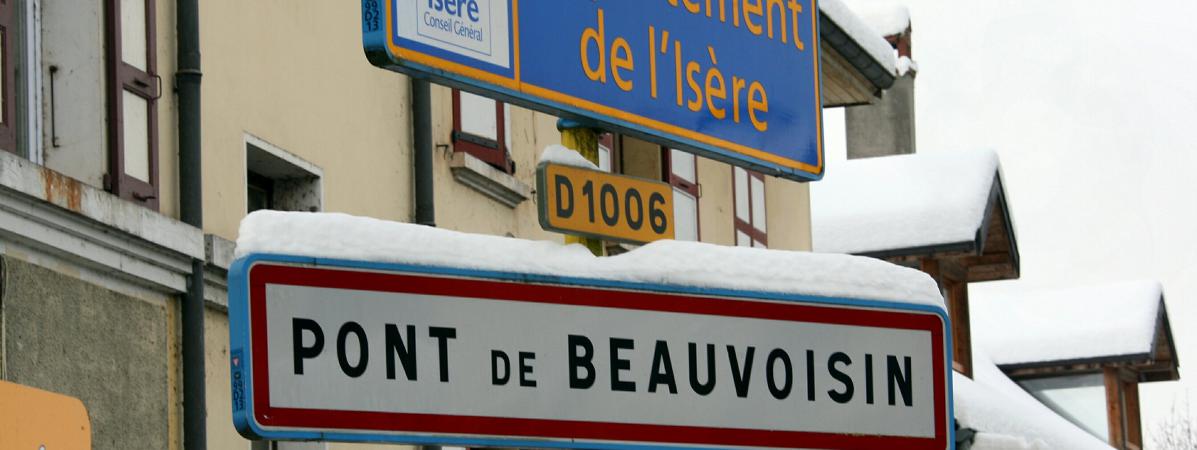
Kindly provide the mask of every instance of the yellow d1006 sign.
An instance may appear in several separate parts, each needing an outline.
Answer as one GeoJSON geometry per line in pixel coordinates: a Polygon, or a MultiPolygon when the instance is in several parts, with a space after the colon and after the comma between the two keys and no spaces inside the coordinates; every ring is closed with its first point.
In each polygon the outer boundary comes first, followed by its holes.
{"type": "Polygon", "coordinates": [[[666,183],[564,165],[546,163],[539,166],[537,173],[537,192],[540,223],[543,229],[569,234],[635,243],[642,243],[674,237],[672,188],[666,183]]]}

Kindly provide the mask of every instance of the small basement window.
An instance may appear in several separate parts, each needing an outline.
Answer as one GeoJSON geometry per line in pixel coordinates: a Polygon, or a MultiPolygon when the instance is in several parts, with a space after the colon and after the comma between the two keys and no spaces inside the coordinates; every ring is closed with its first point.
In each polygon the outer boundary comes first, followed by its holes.
{"type": "Polygon", "coordinates": [[[314,165],[296,156],[257,138],[246,137],[246,175],[247,213],[262,209],[286,211],[308,211],[313,212],[322,210],[322,171],[314,165]]]}

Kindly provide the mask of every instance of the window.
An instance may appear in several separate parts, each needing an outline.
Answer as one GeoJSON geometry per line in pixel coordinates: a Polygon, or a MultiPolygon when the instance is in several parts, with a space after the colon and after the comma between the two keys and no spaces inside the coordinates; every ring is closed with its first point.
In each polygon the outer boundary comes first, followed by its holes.
{"type": "Polygon", "coordinates": [[[735,211],[734,226],[737,246],[767,247],[767,233],[764,180],[763,175],[734,166],[734,197],[735,211]]]}
{"type": "Polygon", "coordinates": [[[1106,392],[1102,373],[1064,376],[1022,380],[1017,383],[1049,408],[1101,440],[1106,441],[1109,432],[1106,411],[1106,392]]]}
{"type": "Polygon", "coordinates": [[[16,118],[17,113],[16,100],[17,68],[20,51],[16,43],[20,34],[17,30],[20,21],[17,9],[16,0],[0,0],[0,149],[14,153],[18,153],[16,138],[17,133],[16,118]]]}
{"type": "Polygon", "coordinates": [[[698,211],[699,190],[697,180],[697,158],[692,154],[674,149],[666,149],[666,155],[668,170],[666,180],[673,187],[674,195],[674,223],[675,239],[685,241],[695,241],[699,240],[698,211]]]}
{"type": "Polygon", "coordinates": [[[599,141],[597,147],[599,160],[597,165],[600,170],[610,173],[619,173],[619,167],[617,167],[617,162],[616,153],[618,152],[616,142],[621,138],[613,133],[602,133],[599,137],[599,141]]]}
{"type": "Polygon", "coordinates": [[[247,172],[246,177],[247,213],[263,209],[286,211],[321,211],[322,205],[321,169],[258,138],[246,137],[246,160],[247,172]]]}
{"type": "Polygon", "coordinates": [[[506,147],[505,104],[492,99],[454,89],[452,93],[453,111],[453,136],[454,150],[469,154],[506,173],[513,173],[515,168],[506,147]]]}
{"type": "Polygon", "coordinates": [[[155,0],[107,0],[106,32],[108,93],[108,173],[105,178],[106,188],[120,197],[154,209],[158,208],[158,153],[157,100],[161,93],[160,79],[155,71],[156,57],[155,32],[155,0]]]}

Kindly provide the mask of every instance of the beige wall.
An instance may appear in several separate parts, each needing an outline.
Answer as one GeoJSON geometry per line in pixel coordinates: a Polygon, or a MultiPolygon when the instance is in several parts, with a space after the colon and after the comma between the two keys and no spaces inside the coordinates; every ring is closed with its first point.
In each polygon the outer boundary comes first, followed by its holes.
{"type": "Polygon", "coordinates": [[[249,450],[249,441],[241,437],[234,428],[232,420],[229,350],[229,326],[227,314],[209,310],[205,316],[205,338],[206,406],[207,446],[211,449],[228,449],[249,450]]]}
{"type": "Polygon", "coordinates": [[[160,1],[156,3],[157,24],[157,69],[161,77],[163,95],[158,99],[159,165],[159,212],[170,217],[178,218],[180,213],[178,183],[179,169],[177,135],[178,126],[177,95],[172,95],[175,91],[175,79],[173,75],[177,70],[176,19],[175,2],[164,2],[160,1]]]}
{"type": "Polygon", "coordinates": [[[373,67],[363,56],[360,31],[360,9],[340,2],[318,2],[213,0],[201,2],[201,50],[203,54],[203,150],[205,231],[233,240],[246,208],[245,134],[256,136],[319,167],[322,172],[323,210],[408,222],[411,213],[409,84],[406,77],[373,67]]]}
{"type": "Polygon", "coordinates": [[[769,248],[774,249],[811,251],[809,184],[796,182],[774,177],[766,177],[766,220],[769,229],[768,240],[769,248]]]}
{"type": "Polygon", "coordinates": [[[698,181],[700,188],[699,210],[700,216],[700,241],[722,245],[735,245],[735,238],[733,225],[734,211],[732,184],[732,170],[730,165],[705,158],[699,157],[697,161],[698,181]]]}

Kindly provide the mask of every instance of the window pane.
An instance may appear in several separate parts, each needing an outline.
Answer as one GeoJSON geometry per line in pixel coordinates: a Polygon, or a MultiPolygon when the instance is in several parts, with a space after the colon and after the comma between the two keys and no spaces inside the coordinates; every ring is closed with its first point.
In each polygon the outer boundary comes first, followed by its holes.
{"type": "Polygon", "coordinates": [[[737,230],[736,233],[736,246],[751,246],[752,242],[751,238],[748,235],[741,231],[737,230]]]}
{"type": "Polygon", "coordinates": [[[767,248],[767,246],[763,243],[759,241],[753,240],[753,245],[751,246],[758,248],[767,248]]]}
{"type": "Polygon", "coordinates": [[[697,207],[696,199],[687,193],[674,188],[674,223],[675,239],[683,241],[698,241],[697,207]]]}
{"type": "Polygon", "coordinates": [[[760,179],[756,177],[748,177],[751,181],[752,215],[752,224],[758,231],[767,232],[766,223],[766,218],[765,193],[764,182],[760,179]]]}
{"type": "Polygon", "coordinates": [[[148,112],[148,101],[127,91],[123,91],[123,153],[125,173],[142,181],[150,182],[148,112]]]}
{"type": "Polygon", "coordinates": [[[743,169],[738,167],[734,168],[735,212],[736,217],[746,222],[750,222],[749,212],[748,173],[743,169]]]}
{"type": "Polygon", "coordinates": [[[1090,375],[1068,376],[1023,380],[1018,383],[1047,406],[1067,419],[1104,441],[1108,436],[1108,425],[1105,407],[1105,390],[1103,374],[1088,374],[1090,375]]]}
{"type": "Polygon", "coordinates": [[[463,132],[497,141],[497,121],[495,100],[462,91],[460,92],[461,122],[463,132]]]}
{"type": "Polygon", "coordinates": [[[121,14],[121,53],[123,61],[143,71],[147,71],[147,49],[146,0],[121,0],[120,8],[121,14]]]}
{"type": "Polygon", "coordinates": [[[598,166],[600,170],[607,172],[612,172],[611,159],[611,150],[605,146],[600,144],[598,147],[598,152],[599,162],[598,166]]]}
{"type": "Polygon", "coordinates": [[[694,155],[671,148],[670,160],[672,173],[677,176],[691,183],[696,183],[696,174],[695,159],[694,155]]]}

